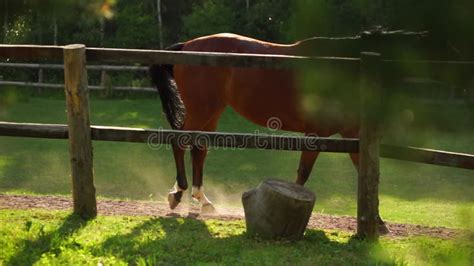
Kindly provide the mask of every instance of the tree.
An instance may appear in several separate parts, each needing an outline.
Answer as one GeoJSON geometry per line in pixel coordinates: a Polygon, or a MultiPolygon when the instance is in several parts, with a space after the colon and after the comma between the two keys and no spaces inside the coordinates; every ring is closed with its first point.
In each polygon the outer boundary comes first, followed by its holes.
{"type": "Polygon", "coordinates": [[[155,9],[155,1],[129,0],[127,1],[119,1],[116,7],[116,14],[113,19],[106,26],[106,39],[104,44],[109,47],[143,48],[159,48],[160,44],[159,28],[157,20],[153,10],[155,9]]]}
{"type": "Polygon", "coordinates": [[[163,49],[163,28],[162,19],[161,4],[161,0],[157,0],[157,18],[158,22],[159,40],[159,48],[162,49],[163,49]]]}
{"type": "Polygon", "coordinates": [[[5,0],[4,3],[3,9],[3,13],[2,15],[4,19],[3,20],[3,36],[5,37],[7,35],[8,29],[8,12],[9,8],[8,1],[5,0]]]}
{"type": "Polygon", "coordinates": [[[224,0],[206,0],[199,4],[194,5],[191,13],[183,18],[183,33],[188,39],[200,36],[225,32],[233,32],[236,28],[236,15],[232,8],[232,3],[224,0]]]}
{"type": "Polygon", "coordinates": [[[2,23],[2,37],[4,43],[11,43],[22,42],[26,40],[27,33],[30,29],[29,24],[30,20],[28,15],[29,11],[23,8],[24,4],[24,1],[8,0],[2,0],[3,2],[1,5],[0,12],[2,23]]]}
{"type": "Polygon", "coordinates": [[[454,0],[450,1],[440,0],[421,0],[417,1],[407,0],[360,0],[356,1],[348,0],[302,0],[297,2],[291,21],[293,30],[290,34],[298,39],[316,36],[329,36],[354,35],[378,25],[391,29],[402,29],[416,31],[429,31],[434,41],[439,42],[449,43],[463,54],[467,55],[472,53],[470,48],[474,42],[474,1],[470,0],[454,0]]]}
{"type": "Polygon", "coordinates": [[[292,1],[288,0],[260,0],[254,2],[250,7],[246,15],[246,20],[241,22],[245,26],[242,33],[259,39],[278,42],[287,42],[291,40],[287,33],[289,30],[289,19],[292,8],[292,1]]]}

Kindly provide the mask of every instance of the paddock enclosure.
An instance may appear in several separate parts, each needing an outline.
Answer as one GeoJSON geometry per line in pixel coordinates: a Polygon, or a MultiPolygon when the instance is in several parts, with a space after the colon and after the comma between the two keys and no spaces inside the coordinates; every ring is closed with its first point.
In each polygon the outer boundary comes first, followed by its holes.
{"type": "MultiPolygon", "coordinates": [[[[38,93],[41,93],[43,89],[63,89],[65,84],[59,83],[51,83],[45,82],[45,71],[54,70],[64,71],[64,65],[60,64],[43,64],[21,63],[0,63],[0,68],[30,69],[36,71],[37,80],[35,82],[29,81],[6,80],[0,76],[0,85],[12,86],[31,87],[37,88],[38,93]]],[[[106,65],[93,65],[86,67],[88,71],[100,71],[100,82],[96,85],[89,84],[88,87],[91,90],[112,90],[110,89],[121,91],[137,91],[154,92],[157,90],[151,87],[135,86],[115,86],[110,83],[110,79],[109,72],[140,72],[146,74],[148,73],[148,67],[140,66],[106,65]]]]}
{"type": "Polygon", "coordinates": [[[383,103],[380,99],[384,94],[383,78],[384,70],[396,69],[401,63],[421,66],[474,72],[474,62],[438,61],[408,61],[385,60],[381,54],[370,52],[362,52],[359,58],[321,57],[219,53],[181,52],[154,50],[87,48],[83,45],[76,44],[64,46],[10,45],[0,45],[0,59],[28,61],[44,60],[64,62],[65,85],[68,119],[68,125],[0,122],[0,136],[63,139],[69,139],[69,147],[73,192],[74,212],[85,218],[97,216],[96,197],[93,179],[93,159],[92,140],[146,143],[153,139],[154,143],[169,144],[179,140],[183,144],[204,144],[210,146],[302,151],[307,150],[326,152],[353,153],[357,151],[360,155],[360,165],[358,174],[357,235],[374,240],[378,237],[377,227],[378,207],[379,161],[380,157],[474,170],[474,155],[419,148],[381,144],[381,121],[373,115],[383,103]],[[360,139],[305,137],[267,135],[235,134],[216,132],[183,131],[114,127],[90,125],[89,114],[89,91],[86,61],[97,63],[132,64],[148,65],[157,64],[180,64],[219,67],[286,69],[296,68],[301,65],[350,70],[360,73],[361,116],[360,127],[360,139]]]}

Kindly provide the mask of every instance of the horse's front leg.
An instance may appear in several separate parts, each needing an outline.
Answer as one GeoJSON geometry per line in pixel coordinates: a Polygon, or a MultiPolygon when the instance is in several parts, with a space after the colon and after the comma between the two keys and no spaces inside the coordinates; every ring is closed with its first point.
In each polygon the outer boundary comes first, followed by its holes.
{"type": "Polygon", "coordinates": [[[208,212],[214,212],[215,209],[211,201],[208,199],[204,193],[203,184],[203,169],[205,160],[207,153],[207,148],[202,146],[192,146],[191,151],[192,162],[193,172],[193,179],[192,196],[194,200],[198,201],[201,205],[201,212],[205,213],[208,212]]]}
{"type": "Polygon", "coordinates": [[[168,195],[168,200],[170,208],[172,209],[176,208],[181,201],[184,192],[188,187],[186,178],[184,158],[185,153],[185,149],[177,144],[172,144],[173,152],[177,171],[176,182],[172,189],[170,191],[168,195]]]}
{"type": "MultiPolygon", "coordinates": [[[[303,186],[307,181],[312,171],[315,162],[319,155],[319,151],[302,151],[297,172],[296,183],[303,186]]],[[[320,132],[319,131],[317,135],[314,131],[310,132],[312,131],[304,133],[306,134],[304,135],[308,137],[313,136],[319,136],[320,132]]]]}
{"type": "Polygon", "coordinates": [[[319,152],[307,151],[303,151],[301,154],[299,165],[297,172],[296,183],[300,185],[304,186],[310,175],[315,162],[319,154],[319,152]]]}

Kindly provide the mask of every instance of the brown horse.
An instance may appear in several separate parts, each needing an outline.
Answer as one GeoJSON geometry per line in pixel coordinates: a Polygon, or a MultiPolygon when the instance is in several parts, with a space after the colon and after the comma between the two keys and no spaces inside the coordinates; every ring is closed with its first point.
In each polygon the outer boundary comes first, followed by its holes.
{"type": "MultiPolygon", "coordinates": [[[[228,105],[245,118],[261,126],[266,126],[269,119],[278,119],[282,130],[312,134],[325,137],[338,133],[347,138],[357,138],[359,130],[358,125],[358,113],[354,105],[346,104],[337,100],[326,101],[320,100],[310,116],[307,115],[300,94],[298,78],[296,72],[284,70],[252,69],[174,65],[154,65],[149,69],[152,79],[158,89],[166,116],[173,129],[211,131],[216,129],[220,116],[228,105]]],[[[360,37],[342,38],[314,38],[287,45],[271,43],[233,34],[216,34],[195,39],[169,47],[168,50],[181,51],[297,55],[328,56],[334,55],[352,57],[358,57],[361,50],[360,37]]],[[[203,167],[207,150],[193,145],[191,149],[193,172],[192,186],[193,186],[192,196],[201,203],[203,208],[213,209],[212,204],[203,192],[203,167]]],[[[179,203],[183,193],[188,187],[185,173],[184,154],[186,149],[173,144],[173,149],[177,172],[176,183],[173,190],[168,197],[170,208],[174,209],[179,203]]],[[[310,174],[319,152],[311,151],[303,151],[296,176],[296,183],[304,185],[310,174]]],[[[358,154],[349,154],[356,168],[358,163],[358,154]]],[[[357,93],[350,100],[357,103],[357,93]]]]}
{"type": "MultiPolygon", "coordinates": [[[[234,110],[249,120],[264,127],[270,119],[278,119],[282,130],[312,134],[324,137],[339,133],[344,137],[353,138],[358,136],[357,113],[338,110],[328,104],[322,104],[318,108],[318,114],[338,114],[334,123],[334,115],[330,118],[320,115],[307,119],[301,104],[296,76],[292,71],[278,70],[231,68],[221,68],[177,65],[173,67],[169,65],[161,66],[155,65],[150,68],[152,79],[158,89],[163,105],[163,109],[173,129],[215,131],[221,113],[230,105],[234,110]]],[[[334,39],[324,38],[310,39],[290,45],[275,44],[233,34],[217,34],[191,40],[187,42],[174,45],[167,50],[184,51],[242,53],[292,55],[306,54],[308,49],[315,40],[335,42],[351,41],[355,38],[334,39]]],[[[207,150],[196,147],[191,147],[193,171],[193,197],[207,207],[213,206],[202,191],[203,179],[203,167],[207,150]]],[[[185,175],[184,157],[185,149],[173,144],[177,173],[175,190],[170,193],[169,202],[172,209],[178,205],[184,191],[188,187],[185,175]]],[[[303,152],[297,172],[296,183],[305,185],[319,152],[303,152]]],[[[352,161],[357,165],[358,159],[357,154],[351,154],[352,161]]],[[[340,49],[347,55],[351,55],[347,49],[340,49]]]]}

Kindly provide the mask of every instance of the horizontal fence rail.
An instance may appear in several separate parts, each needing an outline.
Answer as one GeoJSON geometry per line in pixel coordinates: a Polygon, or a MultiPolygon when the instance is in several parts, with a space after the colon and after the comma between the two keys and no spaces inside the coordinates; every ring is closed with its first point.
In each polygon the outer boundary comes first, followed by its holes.
{"type": "MultiPolygon", "coordinates": [[[[98,141],[106,141],[148,143],[153,146],[159,144],[171,144],[177,141],[181,145],[204,144],[215,147],[236,148],[244,148],[273,150],[310,151],[352,153],[359,152],[359,139],[347,139],[285,136],[211,132],[187,131],[180,131],[161,129],[146,129],[119,127],[97,126],[91,126],[92,139],[98,141]]],[[[414,147],[405,147],[381,144],[381,157],[400,160],[444,166],[468,169],[474,169],[474,155],[414,147]]],[[[68,126],[60,124],[47,124],[0,122],[0,136],[58,139],[68,139],[68,126]]]]}
{"type": "MultiPolygon", "coordinates": [[[[101,70],[122,71],[148,71],[148,67],[140,66],[121,66],[101,65],[90,65],[86,66],[87,70],[101,70]]],[[[20,63],[0,63],[0,67],[26,68],[32,68],[39,69],[37,68],[46,69],[55,69],[62,70],[64,69],[64,65],[58,64],[42,64],[20,63]]]]}
{"type": "MultiPolygon", "coordinates": [[[[38,69],[38,81],[36,82],[2,80],[0,76],[0,85],[8,86],[29,87],[37,88],[41,89],[45,88],[60,89],[64,89],[64,83],[59,84],[55,83],[44,83],[43,81],[44,77],[43,70],[47,69],[58,70],[64,70],[64,65],[60,64],[43,64],[21,63],[0,63],[0,67],[38,69]]],[[[100,85],[89,85],[88,88],[92,90],[106,90],[111,89],[117,91],[125,91],[156,92],[156,88],[151,87],[117,86],[111,85],[107,87],[105,79],[109,76],[104,71],[135,71],[148,72],[148,67],[142,66],[107,65],[87,65],[85,69],[95,71],[102,71],[100,85]]]]}
{"type": "MultiPolygon", "coordinates": [[[[47,88],[62,89],[64,88],[64,84],[42,83],[32,82],[10,81],[1,81],[0,79],[0,85],[11,86],[18,86],[38,88],[47,88]]],[[[113,85],[112,90],[121,91],[133,91],[152,92],[156,92],[156,89],[155,89],[151,87],[136,87],[118,86],[114,86],[113,85]]],[[[109,87],[104,86],[90,85],[87,87],[91,90],[104,90],[108,88],[109,87]]]]}
{"type": "MultiPolygon", "coordinates": [[[[254,68],[283,69],[293,68],[302,64],[317,64],[322,67],[329,66],[341,68],[345,66],[357,67],[360,60],[359,58],[319,57],[288,56],[286,55],[265,55],[234,53],[198,52],[181,52],[158,50],[128,49],[100,48],[86,48],[87,62],[127,63],[132,62],[145,65],[158,64],[176,64],[206,66],[254,68]]],[[[63,59],[63,46],[15,45],[0,45],[0,59],[9,59],[32,60],[44,59],[60,61],[63,59]]]]}
{"type": "MultiPolygon", "coordinates": [[[[277,150],[300,151],[341,152],[343,153],[352,152],[358,151],[358,139],[344,139],[297,136],[286,136],[274,135],[210,132],[158,129],[146,129],[121,127],[91,126],[92,140],[108,141],[127,142],[148,143],[152,146],[158,144],[171,144],[176,142],[181,145],[205,145],[219,147],[245,149],[258,149],[277,150]]],[[[41,138],[64,139],[68,139],[68,125],[0,122],[0,136],[8,136],[41,138]]]]}
{"type": "Polygon", "coordinates": [[[406,147],[383,144],[381,146],[381,157],[401,160],[413,162],[444,166],[474,170],[474,155],[470,154],[444,151],[431,149],[415,147],[406,147]]]}
{"type": "MultiPolygon", "coordinates": [[[[127,63],[131,62],[142,65],[161,64],[175,64],[222,67],[262,68],[271,69],[288,69],[307,64],[313,64],[322,67],[334,67],[340,69],[347,67],[353,67],[358,68],[360,58],[330,57],[315,57],[276,55],[247,54],[237,53],[197,52],[177,51],[134,49],[94,48],[86,48],[87,62],[127,63]]],[[[62,61],[63,57],[63,46],[31,45],[12,45],[0,44],[0,59],[34,60],[43,59],[49,60],[62,61]]],[[[440,67],[469,70],[474,70],[474,62],[470,61],[445,61],[423,60],[382,60],[384,65],[391,69],[402,64],[412,64],[417,67],[440,67]]]]}
{"type": "MultiPolygon", "coordinates": [[[[88,70],[100,70],[121,71],[148,71],[148,67],[140,66],[108,65],[87,65],[86,68],[88,70]]],[[[65,65],[59,64],[42,64],[22,63],[0,63],[0,67],[22,68],[45,69],[50,69],[63,70],[65,65]]]]}
{"type": "MultiPolygon", "coordinates": [[[[62,89],[64,88],[64,84],[45,83],[33,82],[12,81],[6,81],[0,80],[0,85],[9,86],[29,87],[38,88],[47,88],[62,89]]],[[[94,89],[93,86],[89,86],[90,89],[94,89]]]]}

